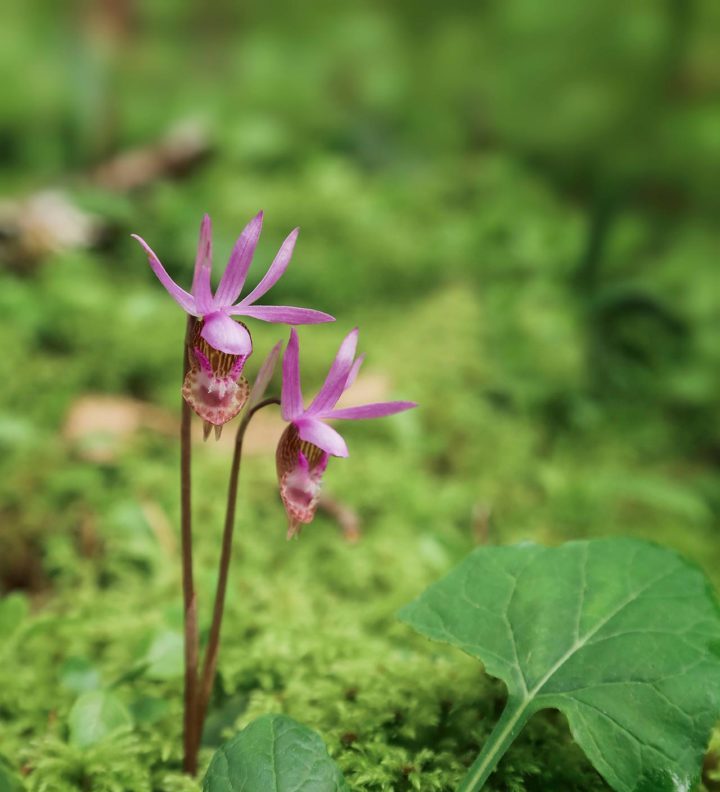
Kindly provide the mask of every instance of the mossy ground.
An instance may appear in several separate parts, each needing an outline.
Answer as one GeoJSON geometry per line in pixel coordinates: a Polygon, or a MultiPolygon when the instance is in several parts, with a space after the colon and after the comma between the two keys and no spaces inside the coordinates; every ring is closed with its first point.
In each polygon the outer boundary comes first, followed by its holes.
{"type": "MultiPolygon", "coordinates": [[[[394,612],[462,558],[479,541],[557,543],[578,537],[631,534],[676,547],[719,583],[720,375],[715,274],[719,234],[705,171],[711,145],[703,143],[710,110],[681,108],[670,119],[687,121],[680,154],[660,137],[646,144],[674,154],[643,176],[614,164],[608,194],[621,193],[605,226],[597,220],[607,187],[592,169],[603,150],[582,116],[535,123],[501,80],[523,84],[519,64],[491,48],[482,52],[498,67],[481,74],[467,26],[480,24],[492,44],[521,22],[470,10],[438,18],[429,31],[401,4],[392,16],[369,10],[333,13],[293,36],[294,18],[280,22],[258,10],[254,26],[219,49],[225,75],[244,84],[242,114],[200,60],[181,85],[166,80],[188,51],[160,29],[173,20],[187,33],[193,15],[150,11],[131,52],[117,57],[118,147],[159,134],[173,118],[199,106],[210,117],[217,151],[208,164],[183,183],[162,182],[129,197],[103,195],[74,182],[73,197],[120,228],[103,251],[54,255],[31,270],[0,272],[3,353],[0,359],[0,569],[5,587],[24,590],[31,611],[0,645],[0,755],[31,792],[73,790],[190,792],[199,786],[182,775],[177,441],[162,431],[141,427],[118,442],[98,433],[71,439],[61,429],[78,397],[96,393],[130,396],[177,416],[183,320],[126,234],[141,232],[179,279],[189,280],[200,213],[209,210],[216,224],[216,267],[222,263],[242,223],[263,206],[267,222],[252,279],[291,227],[303,226],[294,262],[272,302],[311,305],[335,313],[338,325],[302,330],[303,385],[311,394],[345,331],[358,323],[368,373],[391,397],[416,399],[420,409],[389,420],[346,426],[351,458],[329,466],[325,489],[362,515],[362,539],[349,545],[331,520],[321,514],[296,542],[284,542],[284,515],[275,489],[272,447],[245,460],[219,676],[201,761],[208,762],[213,746],[263,712],[282,711],[320,731],[355,791],[452,790],[500,713],[504,693],[470,657],[420,638],[394,620],[394,612]],[[133,712],[136,725],[129,734],[81,751],[68,740],[68,715],[81,690],[109,685],[133,712]],[[476,95],[496,114],[493,136],[472,110],[476,95]],[[646,199],[643,180],[671,191],[646,199]],[[304,68],[283,68],[289,55],[304,68]]],[[[7,135],[17,142],[9,183],[28,191],[86,164],[78,146],[94,129],[68,92],[56,105],[32,105],[19,92],[8,107],[7,135]],[[52,145],[36,130],[44,123],[59,134],[52,145]]],[[[607,789],[573,744],[561,716],[536,716],[490,782],[496,792],[607,789]]],[[[196,563],[202,628],[207,631],[224,505],[228,456],[199,443],[194,462],[196,563]]],[[[635,96],[626,63],[651,61],[653,26],[617,56],[618,72],[587,64],[601,118],[622,122],[626,98],[635,96]]],[[[60,59],[62,28],[49,30],[14,3],[18,59],[37,36],[51,47],[41,67],[60,59]]],[[[255,325],[252,370],[284,331],[255,325]]],[[[713,77],[705,35],[696,34],[689,70],[713,77]]],[[[643,168],[634,140],[620,136],[626,154],[643,168]]],[[[665,25],[665,16],[647,7],[639,19],[665,25]]],[[[591,3],[596,18],[615,30],[601,3],[591,3]]]]}

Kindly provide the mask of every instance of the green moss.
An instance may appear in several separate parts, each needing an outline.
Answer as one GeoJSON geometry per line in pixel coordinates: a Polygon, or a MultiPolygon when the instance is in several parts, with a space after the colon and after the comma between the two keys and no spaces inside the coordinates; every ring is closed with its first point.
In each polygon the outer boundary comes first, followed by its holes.
{"type": "MultiPolygon", "coordinates": [[[[371,352],[368,373],[393,371],[391,391],[419,399],[421,410],[372,426],[347,427],[352,456],[329,466],[326,488],[358,509],[365,524],[361,543],[349,546],[326,518],[320,516],[296,543],[283,540],[283,513],[275,493],[272,454],[247,458],[242,477],[236,547],[212,721],[202,759],[207,762],[215,745],[264,711],[283,711],[321,732],[355,790],[450,790],[481,745],[501,708],[503,692],[484,677],[476,663],[453,651],[425,643],[394,621],[393,612],[458,560],[473,545],[473,514],[479,509],[490,511],[489,538],[497,543],[529,538],[547,541],[617,532],[650,536],[674,545],[712,570],[718,555],[711,542],[713,514],[693,471],[659,452],[652,463],[609,428],[615,416],[583,401],[581,369],[544,371],[542,387],[553,391],[556,377],[580,410],[596,410],[569,430],[536,420],[544,409],[542,391],[530,395],[508,380],[504,399],[491,391],[503,379],[502,366],[484,351],[485,300],[465,288],[439,291],[405,312],[368,325],[362,345],[371,352]]],[[[156,637],[180,629],[178,547],[155,533],[142,504],[151,499],[176,525],[176,441],[139,438],[105,469],[68,457],[61,472],[62,444],[29,479],[44,487],[44,500],[18,513],[26,526],[36,511],[44,569],[53,587],[6,648],[0,670],[1,746],[11,765],[27,770],[29,789],[190,789],[180,774],[181,679],[178,646],[158,675],[142,664],[156,637]],[[133,733],[83,753],[68,743],[67,717],[78,691],[63,682],[63,670],[74,657],[96,671],[94,684],[113,687],[131,710],[144,713],[148,700],[164,703],[139,718],[133,733]],[[82,559],[73,525],[89,509],[97,534],[97,552],[82,559]],[[59,508],[52,534],[42,529],[51,502],[59,508]]],[[[538,716],[503,762],[494,789],[605,789],[572,743],[562,719],[538,716]]],[[[210,449],[199,448],[196,467],[196,553],[203,629],[207,629],[218,547],[227,459],[210,449]]],[[[319,347],[308,346],[306,386],[310,392],[335,341],[317,335],[319,347]]],[[[670,449],[672,431],[658,423],[655,444],[670,449]]]]}

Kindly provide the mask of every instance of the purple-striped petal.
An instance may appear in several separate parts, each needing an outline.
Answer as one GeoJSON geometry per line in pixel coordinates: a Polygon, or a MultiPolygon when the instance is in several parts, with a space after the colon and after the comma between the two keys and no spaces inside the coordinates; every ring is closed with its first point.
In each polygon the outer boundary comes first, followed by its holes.
{"type": "Polygon", "coordinates": [[[278,323],[284,323],[292,325],[301,325],[314,324],[335,321],[333,316],[317,310],[288,306],[247,306],[238,304],[225,311],[230,315],[242,315],[269,322],[278,323]]]}
{"type": "Polygon", "coordinates": [[[205,317],[201,337],[212,347],[220,351],[233,355],[248,356],[252,351],[252,343],[248,331],[240,324],[221,312],[214,312],[205,317]]]}
{"type": "Polygon", "coordinates": [[[282,346],[282,342],[278,342],[271,350],[261,366],[252,387],[247,407],[251,408],[255,405],[260,402],[274,373],[276,365],[282,346]]]}
{"type": "Polygon", "coordinates": [[[338,409],[323,413],[322,417],[326,419],[366,419],[382,417],[392,415],[418,406],[415,402],[400,401],[368,404],[360,406],[338,409]]]}
{"type": "Polygon", "coordinates": [[[177,303],[189,314],[196,315],[196,309],[194,297],[176,284],[168,274],[155,253],[143,239],[135,234],[130,235],[142,246],[147,255],[149,263],[153,271],[162,284],[177,303]]]}
{"type": "Polygon", "coordinates": [[[309,407],[307,413],[312,414],[320,414],[332,409],[344,391],[347,380],[353,366],[358,337],[358,329],[354,328],[344,339],[333,362],[324,384],[309,407]]]}
{"type": "Polygon", "coordinates": [[[332,456],[345,457],[349,455],[345,441],[337,431],[320,420],[312,418],[302,418],[293,422],[297,428],[299,436],[303,440],[311,443],[332,456]]]}
{"type": "Polygon", "coordinates": [[[299,344],[297,332],[293,327],[290,334],[290,338],[283,357],[283,377],[281,395],[281,413],[284,420],[291,421],[302,414],[304,410],[299,367],[299,344]]]}
{"type": "MultiPolygon", "coordinates": [[[[299,228],[295,228],[288,236],[282,244],[267,272],[260,282],[240,303],[240,305],[250,305],[256,301],[266,293],[279,279],[285,271],[290,261],[299,232],[299,228]]],[[[232,302],[236,299],[237,295],[230,301],[232,302]]]]}
{"type": "Polygon", "coordinates": [[[248,223],[237,240],[232,252],[230,258],[215,295],[215,309],[225,308],[232,305],[241,293],[261,232],[263,217],[262,210],[248,223]]]}
{"type": "Polygon", "coordinates": [[[213,312],[213,305],[212,290],[210,286],[210,276],[212,269],[212,229],[209,216],[205,215],[200,226],[200,239],[198,243],[198,251],[195,260],[195,273],[193,277],[192,291],[198,314],[204,316],[213,312]]]}
{"type": "Polygon", "coordinates": [[[210,217],[205,213],[201,225],[192,288],[192,292],[198,312],[201,316],[213,312],[213,300],[211,286],[212,249],[212,234],[210,217]]]}

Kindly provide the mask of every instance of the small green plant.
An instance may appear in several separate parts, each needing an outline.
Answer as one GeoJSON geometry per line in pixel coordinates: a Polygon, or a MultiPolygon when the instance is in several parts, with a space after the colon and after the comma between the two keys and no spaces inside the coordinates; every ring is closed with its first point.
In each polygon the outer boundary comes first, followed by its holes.
{"type": "Polygon", "coordinates": [[[232,740],[216,752],[205,776],[203,788],[204,792],[297,792],[349,792],[349,788],[336,765],[330,758],[320,736],[284,715],[265,715],[255,720],[232,740]]]}

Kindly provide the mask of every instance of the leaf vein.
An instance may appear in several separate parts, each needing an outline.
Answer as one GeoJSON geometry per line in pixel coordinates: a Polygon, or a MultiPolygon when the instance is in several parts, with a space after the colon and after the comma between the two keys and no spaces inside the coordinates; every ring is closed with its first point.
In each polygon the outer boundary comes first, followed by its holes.
{"type": "Polygon", "coordinates": [[[595,705],[591,704],[587,702],[578,700],[578,703],[595,711],[601,716],[615,725],[619,729],[628,735],[641,749],[644,747],[656,753],[672,764],[677,763],[677,757],[671,756],[664,750],[653,745],[648,742],[637,737],[629,728],[612,716],[595,705]]]}
{"type": "Polygon", "coordinates": [[[564,664],[598,632],[609,623],[630,604],[647,591],[675,572],[674,568],[671,572],[666,571],[626,598],[604,619],[600,620],[597,625],[587,632],[583,638],[573,644],[558,660],[541,679],[529,694],[533,698],[549,680],[564,664]]]}
{"type": "Polygon", "coordinates": [[[587,586],[587,567],[589,552],[589,544],[583,544],[584,552],[582,556],[580,569],[581,573],[581,584],[576,621],[575,632],[575,641],[579,640],[580,634],[580,629],[586,594],[587,586]]]}

